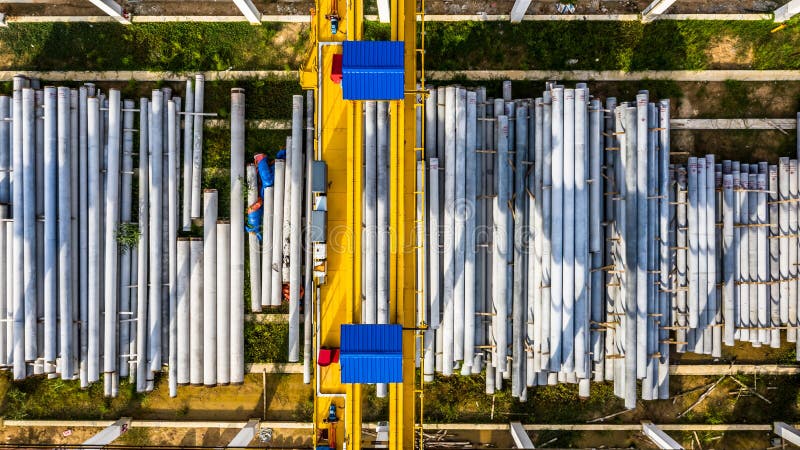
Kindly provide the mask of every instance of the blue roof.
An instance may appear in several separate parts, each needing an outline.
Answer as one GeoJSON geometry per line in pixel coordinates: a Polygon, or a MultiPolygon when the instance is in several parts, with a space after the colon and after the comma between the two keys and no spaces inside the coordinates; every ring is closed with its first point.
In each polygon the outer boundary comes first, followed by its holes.
{"type": "Polygon", "coordinates": [[[404,96],[404,41],[343,41],[342,82],[344,100],[402,100],[404,96]]]}
{"type": "Polygon", "coordinates": [[[341,338],[340,355],[341,377],[342,383],[397,383],[402,382],[402,327],[396,324],[382,325],[363,325],[345,324],[340,327],[341,338]]]}

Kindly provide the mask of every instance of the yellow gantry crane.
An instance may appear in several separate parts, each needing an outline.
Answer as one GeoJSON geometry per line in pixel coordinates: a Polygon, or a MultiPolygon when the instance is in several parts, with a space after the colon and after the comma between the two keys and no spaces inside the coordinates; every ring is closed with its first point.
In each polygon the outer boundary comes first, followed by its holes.
{"type": "MultiPolygon", "coordinates": [[[[341,4],[336,0],[316,0],[310,31],[310,46],[300,73],[301,87],[315,91],[315,159],[327,164],[326,259],[322,268],[323,277],[315,277],[311,299],[314,309],[314,357],[322,349],[339,348],[341,343],[340,328],[342,324],[356,324],[361,321],[362,275],[361,253],[363,137],[362,101],[344,100],[341,85],[331,77],[335,65],[341,64],[342,42],[363,40],[363,1],[349,0],[341,4]]],[[[403,100],[389,101],[390,137],[389,169],[390,197],[390,220],[389,305],[390,323],[402,325],[402,383],[389,384],[389,448],[396,450],[422,448],[423,379],[415,370],[415,341],[421,345],[425,321],[423,299],[424,278],[416,275],[424,269],[422,241],[417,232],[424,229],[423,218],[415,215],[422,201],[424,211],[424,180],[417,178],[417,161],[424,161],[424,141],[420,144],[415,135],[417,113],[424,114],[424,48],[417,46],[417,17],[421,26],[420,44],[424,42],[424,0],[391,0],[391,40],[404,42],[403,100]],[[418,68],[423,75],[417,80],[418,68]]],[[[324,367],[314,364],[314,448],[362,449],[362,398],[360,384],[342,384],[339,364],[332,364],[324,367]]]]}

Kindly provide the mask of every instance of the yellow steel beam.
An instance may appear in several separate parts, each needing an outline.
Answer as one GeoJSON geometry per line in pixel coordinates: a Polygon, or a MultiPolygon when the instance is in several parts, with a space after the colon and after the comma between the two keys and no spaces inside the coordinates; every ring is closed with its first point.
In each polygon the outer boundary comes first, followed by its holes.
{"type": "Polygon", "coordinates": [[[390,228],[392,232],[392,254],[390,264],[390,306],[391,321],[402,325],[405,330],[403,334],[403,383],[391,385],[389,393],[390,431],[389,448],[397,450],[414,449],[414,414],[415,340],[414,332],[410,330],[416,327],[415,265],[414,239],[416,155],[414,150],[416,121],[414,104],[416,97],[416,51],[415,0],[391,0],[391,39],[405,42],[405,67],[404,88],[407,93],[405,101],[391,102],[390,181],[390,228]]]}

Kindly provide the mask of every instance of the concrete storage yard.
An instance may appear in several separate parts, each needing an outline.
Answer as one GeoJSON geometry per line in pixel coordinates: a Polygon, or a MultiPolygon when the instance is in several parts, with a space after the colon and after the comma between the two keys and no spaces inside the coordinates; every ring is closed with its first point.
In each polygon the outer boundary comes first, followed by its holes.
{"type": "MultiPolygon", "coordinates": [[[[0,3],[0,138],[0,445],[16,447],[344,448],[488,448],[608,448],[789,448],[800,445],[800,312],[797,161],[800,157],[800,18],[800,0],[640,0],[512,1],[425,1],[425,59],[413,58],[422,20],[412,0],[384,3],[407,13],[393,19],[417,35],[379,21],[384,2],[272,1],[33,0],[0,3]],[[331,65],[345,32],[348,40],[405,40],[405,63],[375,71],[377,91],[333,80],[331,65]],[[400,97],[383,97],[392,69],[405,71],[400,97]],[[388,350],[391,324],[402,324],[402,350],[388,350]],[[338,326],[352,322],[372,326],[358,341],[338,326]],[[375,381],[393,370],[402,371],[403,384],[375,381]],[[339,14],[340,32],[331,35],[331,17],[339,14]],[[375,427],[388,420],[386,443],[375,427]],[[386,367],[376,370],[370,361],[386,357],[386,367]],[[321,161],[326,164],[325,183],[318,183],[321,161]]],[[[363,76],[348,58],[345,48],[343,77],[363,76]]]]}

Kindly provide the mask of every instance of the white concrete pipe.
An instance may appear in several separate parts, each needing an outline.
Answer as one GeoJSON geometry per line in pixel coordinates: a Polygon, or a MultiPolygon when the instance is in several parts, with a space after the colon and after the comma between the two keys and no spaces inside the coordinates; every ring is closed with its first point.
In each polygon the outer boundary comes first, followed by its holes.
{"type": "Polygon", "coordinates": [[[177,370],[178,363],[177,344],[177,279],[178,275],[177,242],[178,220],[178,178],[177,169],[178,154],[177,141],[179,122],[177,116],[178,105],[172,100],[167,103],[167,168],[165,172],[167,176],[167,211],[168,281],[169,285],[168,296],[168,347],[169,391],[170,397],[176,397],[178,381],[177,370]]]}
{"type": "Polygon", "coordinates": [[[283,245],[283,224],[285,176],[285,159],[276,159],[274,162],[274,178],[273,203],[274,207],[272,217],[272,259],[270,265],[271,280],[270,303],[271,306],[280,306],[283,298],[282,287],[282,273],[283,255],[282,251],[283,245]]]}
{"type": "Polygon", "coordinates": [[[454,260],[453,277],[453,357],[455,361],[464,361],[464,319],[465,285],[464,273],[466,242],[465,228],[466,216],[465,208],[466,186],[466,90],[462,88],[456,88],[455,101],[455,122],[454,201],[452,205],[454,220],[453,241],[454,260]]]}
{"type": "Polygon", "coordinates": [[[87,383],[93,383],[99,379],[99,363],[100,351],[99,347],[100,323],[100,275],[102,270],[100,260],[100,202],[100,148],[99,121],[100,117],[99,100],[95,97],[90,97],[87,102],[88,114],[87,120],[88,160],[87,168],[88,172],[87,180],[88,186],[88,271],[88,338],[87,361],[87,383]]]}
{"type": "Polygon", "coordinates": [[[139,122],[140,128],[138,186],[138,226],[141,234],[137,248],[137,298],[136,321],[136,390],[140,393],[146,391],[148,362],[148,328],[147,324],[149,304],[148,300],[149,232],[149,201],[148,197],[149,187],[149,100],[143,97],[140,101],[139,122]]]}
{"type": "Polygon", "coordinates": [[[229,353],[231,338],[231,321],[230,316],[231,308],[230,297],[231,299],[230,283],[231,279],[230,246],[231,227],[229,222],[222,222],[216,223],[217,243],[216,255],[217,259],[216,274],[217,289],[216,308],[216,335],[217,339],[216,358],[216,383],[224,385],[229,384],[231,376],[231,359],[229,353]]]}
{"type": "Polygon", "coordinates": [[[176,347],[177,357],[176,380],[179,385],[189,384],[190,364],[190,292],[191,258],[190,242],[188,238],[177,238],[177,263],[178,267],[176,293],[177,298],[176,313],[176,347]]]}
{"type": "Polygon", "coordinates": [[[453,343],[454,329],[455,265],[455,219],[456,159],[456,87],[447,87],[445,91],[445,142],[444,153],[445,157],[444,212],[443,228],[444,248],[444,270],[442,332],[443,339],[442,356],[442,374],[446,376],[452,375],[453,371],[454,341],[453,343]]]}
{"type": "MultiPolygon", "coordinates": [[[[104,237],[105,245],[104,270],[104,334],[103,365],[104,379],[108,379],[111,374],[117,372],[118,304],[118,290],[119,286],[118,271],[118,251],[117,234],[119,223],[120,171],[120,152],[121,110],[120,92],[112,88],[109,92],[108,147],[108,154],[106,166],[105,213],[104,225],[105,229],[104,237]]],[[[109,396],[112,392],[108,391],[105,395],[109,396]]]]}
{"type": "Polygon", "coordinates": [[[58,206],[58,169],[57,140],[58,131],[57,92],[55,87],[47,86],[44,91],[44,170],[43,174],[45,191],[44,196],[44,271],[41,275],[44,279],[44,345],[43,354],[46,367],[45,372],[52,372],[48,369],[55,364],[57,352],[58,308],[59,303],[58,286],[58,235],[57,228],[59,211],[58,206]]]}
{"type": "Polygon", "coordinates": [[[162,324],[162,285],[163,217],[162,212],[163,192],[163,130],[163,92],[159,90],[153,90],[150,106],[149,124],[150,128],[149,139],[149,228],[149,283],[148,358],[149,362],[148,383],[152,378],[154,373],[161,370],[162,362],[162,324]]]}
{"type": "MultiPolygon", "coordinates": [[[[261,311],[262,300],[261,289],[263,284],[261,278],[261,250],[259,240],[256,232],[248,232],[249,275],[251,302],[251,313],[257,313],[261,311]]],[[[248,164],[246,168],[247,196],[247,201],[248,209],[257,202],[259,198],[256,168],[253,164],[248,164]]],[[[263,222],[263,201],[261,211],[263,222]]]]}
{"type": "Polygon", "coordinates": [[[193,120],[192,130],[193,134],[191,175],[191,203],[190,214],[191,218],[199,218],[201,213],[202,199],[201,192],[203,169],[202,159],[203,139],[204,85],[204,76],[198,73],[195,77],[193,106],[194,110],[194,115],[185,117],[188,120],[193,120]]]}
{"type": "Polygon", "coordinates": [[[190,266],[191,270],[190,285],[190,308],[189,317],[190,331],[189,352],[190,356],[189,369],[189,382],[193,385],[202,385],[204,380],[204,334],[204,301],[203,297],[204,289],[204,274],[203,259],[204,241],[200,238],[190,238],[190,266]]]}
{"type": "Polygon", "coordinates": [[[217,233],[218,199],[217,191],[213,189],[205,189],[203,197],[203,266],[204,270],[203,287],[203,385],[212,386],[216,385],[217,349],[217,277],[215,273],[217,266],[217,233]]]}
{"type": "MultiPolygon", "coordinates": [[[[120,352],[118,359],[120,377],[130,376],[129,370],[131,355],[135,353],[130,351],[130,347],[136,341],[130,337],[136,333],[130,332],[136,322],[131,322],[134,316],[131,299],[135,287],[132,276],[132,265],[135,246],[121,248],[120,261],[119,294],[120,330],[119,334],[120,352]]],[[[135,103],[131,100],[124,100],[122,110],[122,148],[120,182],[121,197],[120,204],[120,223],[131,225],[132,202],[133,152],[134,114],[135,103]]],[[[78,149],[73,146],[73,152],[78,149]]]]}
{"type": "Polygon", "coordinates": [[[243,333],[244,319],[244,301],[243,297],[244,281],[244,208],[242,195],[245,161],[244,163],[245,152],[244,148],[245,138],[244,120],[245,116],[245,98],[243,89],[233,88],[231,92],[231,163],[230,167],[231,185],[230,213],[231,237],[230,253],[231,265],[230,299],[231,305],[231,331],[230,346],[231,350],[230,383],[239,384],[244,382],[244,337],[243,333]]]}
{"type": "Polygon", "coordinates": [[[194,137],[193,126],[195,118],[194,114],[194,103],[195,97],[193,84],[191,78],[186,81],[184,113],[183,159],[182,163],[183,170],[182,174],[183,178],[182,185],[183,190],[182,195],[182,218],[181,222],[183,231],[188,231],[191,229],[192,207],[192,188],[193,178],[192,174],[193,162],[194,137]]]}
{"type": "Polygon", "coordinates": [[[493,207],[494,228],[493,240],[494,248],[492,277],[493,297],[494,345],[496,349],[492,360],[497,374],[505,371],[508,352],[507,332],[508,322],[508,279],[506,275],[506,269],[511,262],[511,256],[508,251],[509,247],[508,242],[510,230],[508,229],[509,203],[511,196],[511,182],[513,178],[510,157],[508,153],[508,117],[500,114],[496,119],[495,135],[496,139],[497,182],[497,193],[493,207]]]}

